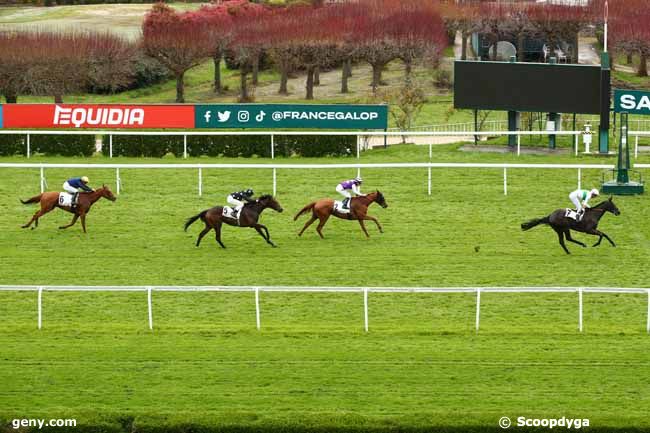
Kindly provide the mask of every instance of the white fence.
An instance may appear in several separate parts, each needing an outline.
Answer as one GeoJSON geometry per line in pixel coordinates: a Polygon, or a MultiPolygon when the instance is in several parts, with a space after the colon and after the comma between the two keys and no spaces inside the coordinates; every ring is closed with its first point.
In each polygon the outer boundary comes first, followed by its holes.
{"type": "Polygon", "coordinates": [[[203,170],[210,169],[261,169],[272,170],[273,195],[277,195],[277,170],[282,169],[357,169],[357,175],[361,174],[361,168],[426,168],[428,172],[427,186],[429,195],[432,195],[432,168],[454,168],[465,169],[472,168],[495,169],[503,170],[503,193],[507,196],[507,175],[509,169],[577,169],[577,187],[581,189],[582,169],[590,169],[611,170],[615,166],[610,164],[526,164],[504,163],[439,163],[426,162],[422,163],[386,163],[326,164],[187,164],[60,164],[38,163],[0,163],[0,168],[40,168],[40,189],[43,193],[47,185],[44,169],[60,168],[109,169],[116,169],[116,191],[119,195],[122,185],[120,174],[120,169],[193,169],[198,170],[198,195],[202,196],[203,186],[203,170]]]}
{"type": "Polygon", "coordinates": [[[153,330],[154,326],[153,304],[152,300],[153,292],[250,292],[254,293],[256,324],[257,329],[261,330],[261,319],[260,292],[333,293],[358,293],[363,295],[363,315],[364,331],[369,332],[369,322],[368,309],[370,293],[476,293],[475,328],[478,333],[480,326],[481,300],[481,293],[576,293],[578,298],[578,331],[583,332],[583,294],[588,293],[615,294],[646,294],[648,299],[647,310],[646,332],[650,333],[650,288],[608,288],[570,287],[458,287],[426,288],[364,287],[309,287],[287,286],[198,286],[194,287],[180,286],[16,286],[2,285],[0,291],[37,291],[37,319],[38,329],[42,329],[43,319],[43,305],[42,296],[44,292],[146,292],[149,329],[153,330]]]}

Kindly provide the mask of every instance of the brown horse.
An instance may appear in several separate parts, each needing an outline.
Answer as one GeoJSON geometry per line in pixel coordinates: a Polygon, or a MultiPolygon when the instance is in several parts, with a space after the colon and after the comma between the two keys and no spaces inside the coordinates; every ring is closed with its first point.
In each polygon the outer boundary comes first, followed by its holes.
{"type": "Polygon", "coordinates": [[[353,220],[358,220],[361,227],[366,237],[370,237],[365,226],[364,220],[373,220],[382,234],[383,230],[377,219],[367,214],[368,207],[374,202],[378,203],[383,209],[388,207],[381,192],[377,191],[366,195],[355,197],[350,200],[350,213],[341,213],[334,210],[334,200],[329,198],[320,199],[307,205],[299,211],[294,218],[294,221],[310,210],[313,212],[310,220],[306,222],[299,234],[300,237],[308,227],[318,219],[320,220],[316,230],[322,239],[323,238],[322,229],[325,224],[331,215],[335,216],[342,219],[353,220]]]}
{"type": "Polygon", "coordinates": [[[234,226],[255,228],[258,233],[264,238],[267,243],[274,247],[277,247],[270,239],[269,231],[266,226],[258,223],[259,216],[267,207],[281,213],[283,209],[279,203],[270,195],[263,195],[253,202],[245,204],[241,211],[239,220],[229,217],[223,216],[223,206],[218,206],[203,211],[187,220],[184,227],[186,232],[190,225],[200,218],[205,223],[205,227],[198,236],[196,243],[197,248],[200,244],[201,240],[210,230],[214,229],[216,234],[216,240],[222,248],[226,248],[221,239],[221,228],[223,223],[234,226]]]}
{"type": "Polygon", "coordinates": [[[34,221],[35,225],[32,229],[38,226],[38,221],[40,217],[58,207],[58,208],[74,214],[73,218],[70,224],[64,226],[60,226],[59,229],[65,229],[74,225],[80,216],[83,232],[86,233],[85,217],[89,211],[91,206],[102,197],[114,202],[116,198],[111,191],[108,186],[104,185],[102,187],[92,192],[80,192],[78,198],[78,202],[74,209],[70,206],[65,206],[59,205],[59,192],[46,192],[33,197],[25,201],[21,200],[22,204],[40,203],[41,208],[34,215],[29,222],[21,227],[27,229],[34,221]]]}

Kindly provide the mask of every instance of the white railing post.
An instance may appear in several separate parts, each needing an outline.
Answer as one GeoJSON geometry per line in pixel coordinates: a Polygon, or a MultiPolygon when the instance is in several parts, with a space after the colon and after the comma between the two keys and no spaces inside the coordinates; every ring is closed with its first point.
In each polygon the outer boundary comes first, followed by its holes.
{"type": "Polygon", "coordinates": [[[583,289],[579,287],[578,291],[579,297],[579,331],[583,333],[583,289]]]}
{"type": "Polygon", "coordinates": [[[520,156],[521,146],[521,138],[520,134],[517,134],[517,156],[520,156]]]}
{"type": "Polygon", "coordinates": [[[581,189],[581,168],[578,168],[578,189],[581,189]]]}
{"type": "Polygon", "coordinates": [[[199,196],[202,196],[202,168],[199,167],[198,170],[198,192],[199,196]]]}
{"type": "Polygon", "coordinates": [[[637,134],[635,138],[635,147],[634,154],[635,160],[638,156],[638,151],[639,135],[637,134]]]}
{"type": "MultiPolygon", "coordinates": [[[[360,161],[360,144],[358,140],[357,141],[357,163],[361,162],[360,161]]],[[[359,167],[357,167],[357,177],[360,177],[361,175],[361,168],[359,167]]]]}
{"type": "Polygon", "coordinates": [[[40,330],[42,327],[42,295],[43,287],[39,287],[38,290],[38,303],[37,301],[38,307],[38,329],[40,330]]]}
{"type": "Polygon", "coordinates": [[[45,190],[45,183],[44,172],[44,168],[42,167],[40,167],[40,190],[42,194],[45,190]]]}
{"type": "Polygon", "coordinates": [[[121,189],[121,180],[120,175],[119,168],[116,168],[116,192],[119,196],[121,189]]]}
{"type": "Polygon", "coordinates": [[[503,172],[503,181],[504,195],[507,195],[507,169],[508,168],[504,167],[503,172]]]}
{"type": "Polygon", "coordinates": [[[28,132],[27,136],[26,145],[27,146],[26,150],[26,154],[27,158],[30,158],[31,154],[30,138],[30,134],[28,132]]]}
{"type": "MultiPolygon", "coordinates": [[[[276,169],[274,166],[273,171],[273,196],[277,195],[277,189],[276,187],[277,181],[276,174],[277,176],[276,169]]],[[[274,160],[274,136],[275,135],[271,134],[271,159],[274,160]]]]}
{"type": "Polygon", "coordinates": [[[261,316],[260,312],[259,293],[259,288],[255,287],[255,299],[256,319],[256,325],[258,332],[261,328],[261,316]]]}
{"type": "Polygon", "coordinates": [[[183,135],[183,158],[185,159],[188,157],[187,152],[187,134],[183,135]]]}
{"type": "Polygon", "coordinates": [[[112,134],[109,134],[109,158],[113,158],[113,138],[112,134]]]}
{"type": "Polygon", "coordinates": [[[577,133],[574,137],[575,157],[576,156],[578,156],[578,152],[579,142],[578,134],[577,133]]]}
{"type": "Polygon", "coordinates": [[[148,286],[147,291],[148,305],[148,309],[149,329],[153,331],[153,325],[152,304],[152,288],[148,286]]]}
{"type": "MultiPolygon", "coordinates": [[[[428,170],[428,195],[432,195],[432,169],[429,165],[428,170]]],[[[432,145],[430,142],[429,147],[429,161],[431,164],[432,154],[432,145]]]]}
{"type": "Polygon", "coordinates": [[[476,332],[478,332],[480,327],[480,309],[481,293],[481,289],[477,288],[476,309],[476,315],[475,328],[476,332]]]}
{"type": "Polygon", "coordinates": [[[364,288],[363,290],[364,298],[364,328],[365,332],[368,332],[369,328],[368,317],[368,288],[364,288]]]}

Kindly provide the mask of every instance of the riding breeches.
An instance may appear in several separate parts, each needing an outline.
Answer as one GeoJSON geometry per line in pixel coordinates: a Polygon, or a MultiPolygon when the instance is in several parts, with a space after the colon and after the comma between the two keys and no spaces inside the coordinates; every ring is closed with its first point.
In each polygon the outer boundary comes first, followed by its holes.
{"type": "Polygon", "coordinates": [[[347,198],[351,198],[352,197],[350,192],[342,187],[343,186],[339,185],[336,187],[336,191],[340,193],[342,195],[347,198]]]}
{"type": "Polygon", "coordinates": [[[579,193],[571,193],[569,196],[569,198],[572,202],[574,205],[576,209],[576,211],[580,211],[582,209],[582,205],[580,199],[579,193]]]}
{"type": "Polygon", "coordinates": [[[231,196],[233,195],[228,195],[227,198],[227,202],[235,207],[235,209],[239,210],[244,206],[244,202],[236,199],[231,196]]]}
{"type": "Polygon", "coordinates": [[[66,181],[63,185],[63,189],[68,192],[72,194],[76,194],[78,191],[78,189],[73,187],[66,181]]]}

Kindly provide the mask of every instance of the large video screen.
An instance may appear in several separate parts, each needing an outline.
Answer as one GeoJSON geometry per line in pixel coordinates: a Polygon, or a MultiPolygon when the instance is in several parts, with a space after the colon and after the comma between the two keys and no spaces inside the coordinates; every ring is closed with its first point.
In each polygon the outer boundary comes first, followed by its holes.
{"type": "Polygon", "coordinates": [[[454,107],[463,109],[502,110],[543,112],[600,114],[600,66],[554,64],[490,62],[478,61],[456,61],[454,71],[454,107]]]}

